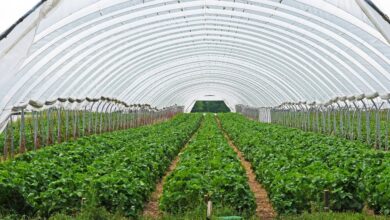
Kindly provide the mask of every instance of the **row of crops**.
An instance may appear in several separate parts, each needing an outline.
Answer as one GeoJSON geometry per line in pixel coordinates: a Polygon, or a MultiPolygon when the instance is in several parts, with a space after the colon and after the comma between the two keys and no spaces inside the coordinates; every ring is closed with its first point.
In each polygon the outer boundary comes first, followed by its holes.
{"type": "Polygon", "coordinates": [[[361,95],[346,97],[337,97],[324,103],[312,102],[284,102],[278,106],[265,108],[257,108],[240,105],[236,106],[237,111],[255,120],[275,123],[291,127],[299,128],[305,131],[312,131],[324,134],[337,136],[352,140],[358,140],[378,149],[388,150],[390,146],[389,138],[390,122],[390,94],[385,94],[381,96],[377,93],[369,95],[361,94],[361,95]]]}
{"type": "Polygon", "coordinates": [[[82,109],[70,109],[51,107],[50,108],[38,111],[33,109],[27,112],[15,112],[9,116],[6,122],[6,126],[0,136],[0,154],[5,159],[14,157],[16,154],[23,153],[27,151],[36,150],[45,146],[61,143],[65,141],[75,140],[80,137],[114,131],[137,127],[142,125],[151,124],[168,119],[177,114],[180,110],[174,107],[161,110],[141,109],[134,109],[130,111],[115,111],[99,112],[82,109]]]}
{"type": "Polygon", "coordinates": [[[92,202],[98,206],[106,208],[110,212],[119,212],[127,216],[136,216],[143,207],[145,202],[153,190],[157,181],[161,178],[171,161],[196,130],[201,122],[201,115],[186,115],[182,114],[167,122],[149,126],[81,138],[73,142],[64,143],[25,154],[10,161],[5,162],[0,165],[0,212],[5,213],[14,213],[28,215],[48,216],[58,212],[65,212],[71,214],[80,210],[84,205],[92,202]]]}
{"type": "Polygon", "coordinates": [[[222,127],[251,163],[258,180],[267,191],[274,208],[279,214],[299,213],[323,210],[323,190],[330,190],[330,209],[336,211],[361,211],[366,204],[377,213],[390,214],[390,168],[388,168],[390,157],[386,152],[376,151],[360,143],[333,136],[328,136],[276,125],[261,123],[249,120],[238,114],[229,113],[216,116],[196,114],[181,114],[168,121],[151,126],[147,126],[86,137],[39,150],[30,152],[0,164],[0,213],[47,217],[59,212],[73,215],[89,205],[104,208],[112,213],[118,213],[129,217],[138,218],[156,185],[164,174],[173,159],[193,136],[181,155],[176,168],[166,179],[160,201],[160,209],[167,213],[180,214],[206,208],[205,200],[212,200],[214,208],[228,209],[229,213],[247,216],[253,215],[256,208],[254,196],[249,187],[245,171],[241,164],[237,155],[228,143],[217,123],[218,116],[222,127]]]}
{"type": "Polygon", "coordinates": [[[330,209],[337,211],[360,211],[366,204],[377,213],[390,214],[390,181],[390,167],[390,157],[388,153],[369,149],[366,145],[333,136],[327,136],[315,133],[307,132],[297,129],[251,121],[237,114],[220,115],[223,129],[227,131],[234,142],[252,164],[258,179],[267,190],[274,207],[279,213],[300,213],[305,211],[322,210],[323,190],[330,190],[330,209]]]}
{"type": "Polygon", "coordinates": [[[177,167],[167,179],[160,202],[160,206],[162,210],[170,213],[183,213],[205,206],[205,196],[212,201],[215,208],[221,208],[230,209],[234,212],[249,216],[253,214],[256,208],[253,194],[250,190],[244,168],[241,165],[236,153],[229,145],[222,132],[218,127],[215,116],[210,115],[206,115],[203,123],[196,135],[185,150],[180,156],[180,161],[177,167]]]}
{"type": "Polygon", "coordinates": [[[377,149],[389,150],[389,144],[390,114],[389,110],[372,110],[364,111],[357,109],[359,110],[310,111],[312,112],[290,112],[286,111],[280,112],[272,112],[272,122],[275,123],[291,127],[299,128],[305,131],[312,131],[341,137],[352,140],[358,140],[368,144],[377,149]]]}

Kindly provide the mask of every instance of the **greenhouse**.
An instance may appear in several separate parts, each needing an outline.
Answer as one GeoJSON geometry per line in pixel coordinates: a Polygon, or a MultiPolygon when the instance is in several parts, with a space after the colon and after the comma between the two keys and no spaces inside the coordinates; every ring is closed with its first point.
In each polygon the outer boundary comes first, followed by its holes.
{"type": "Polygon", "coordinates": [[[38,0],[34,6],[0,35],[0,219],[299,219],[390,219],[390,20],[387,14],[390,9],[390,3],[385,0],[38,0]]]}

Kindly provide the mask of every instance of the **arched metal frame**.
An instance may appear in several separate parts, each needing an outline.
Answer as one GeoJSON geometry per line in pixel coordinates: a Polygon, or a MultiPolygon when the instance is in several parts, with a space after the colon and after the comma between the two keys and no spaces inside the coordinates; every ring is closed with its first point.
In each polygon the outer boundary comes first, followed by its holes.
{"type": "Polygon", "coordinates": [[[212,93],[226,99],[231,107],[240,103],[255,106],[273,106],[285,101],[314,100],[323,101],[335,96],[372,92],[384,92],[390,89],[390,47],[378,31],[371,25],[336,6],[324,1],[294,0],[277,1],[265,0],[232,1],[200,0],[171,1],[163,0],[143,1],[137,0],[59,0],[46,2],[36,9],[45,14],[34,27],[35,33],[26,57],[14,72],[7,72],[1,93],[0,107],[5,108],[4,118],[9,107],[29,99],[45,100],[61,96],[86,96],[97,97],[107,95],[133,103],[149,103],[161,107],[177,104],[189,105],[206,94],[212,93]],[[50,12],[50,3],[56,7],[50,12]],[[53,12],[63,9],[64,13],[53,12]]]}

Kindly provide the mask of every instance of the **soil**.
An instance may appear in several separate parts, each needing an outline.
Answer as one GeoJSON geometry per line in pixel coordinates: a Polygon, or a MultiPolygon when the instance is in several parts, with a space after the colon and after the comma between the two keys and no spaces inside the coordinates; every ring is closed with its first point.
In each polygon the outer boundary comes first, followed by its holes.
{"type": "Polygon", "coordinates": [[[219,119],[217,117],[218,125],[223,132],[225,137],[228,141],[229,144],[234,150],[237,154],[243,167],[244,167],[248,179],[248,183],[252,192],[254,193],[256,204],[257,205],[256,212],[257,217],[263,220],[267,220],[274,219],[277,215],[273,208],[266,191],[262,186],[256,179],[256,176],[254,172],[250,163],[245,158],[242,152],[238,150],[238,149],[224,130],[222,129],[221,124],[219,119]]]}
{"type": "MultiPolygon", "coordinates": [[[[256,210],[256,216],[263,220],[267,220],[274,219],[277,215],[272,206],[269,200],[268,195],[266,191],[256,179],[256,176],[252,169],[251,164],[245,159],[243,155],[234,144],[227,134],[222,130],[220,122],[217,117],[218,124],[229,144],[234,150],[237,154],[243,167],[244,167],[248,179],[248,183],[251,190],[254,194],[257,207],[256,210]]],[[[159,201],[163,191],[163,187],[166,179],[172,172],[176,167],[179,161],[181,153],[185,150],[188,145],[189,140],[173,161],[166,172],[163,177],[158,183],[155,190],[152,194],[150,199],[144,209],[143,216],[148,218],[155,219],[161,217],[162,213],[159,209],[159,201]]],[[[190,139],[191,141],[196,133],[196,131],[190,139]]]]}
{"type": "Polygon", "coordinates": [[[163,190],[163,186],[167,177],[171,174],[176,167],[179,161],[181,153],[185,150],[190,142],[193,138],[197,132],[198,131],[195,131],[189,140],[181,150],[180,152],[175,158],[160,181],[158,183],[155,190],[152,194],[149,201],[148,202],[145,207],[143,213],[143,217],[154,219],[158,219],[157,218],[162,216],[162,212],[159,209],[159,201],[162,195],[163,190]]]}

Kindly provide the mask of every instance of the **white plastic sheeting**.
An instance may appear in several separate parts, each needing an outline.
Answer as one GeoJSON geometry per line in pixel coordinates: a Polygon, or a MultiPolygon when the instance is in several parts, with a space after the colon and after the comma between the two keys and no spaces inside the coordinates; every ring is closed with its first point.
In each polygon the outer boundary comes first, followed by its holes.
{"type": "Polygon", "coordinates": [[[253,106],[273,106],[286,101],[313,100],[327,100],[335,96],[368,93],[375,91],[382,93],[390,90],[390,47],[385,37],[389,32],[389,23],[381,19],[364,1],[345,0],[55,0],[47,0],[21,23],[4,39],[0,41],[0,96],[1,120],[13,105],[32,99],[45,101],[58,97],[99,97],[103,95],[120,99],[130,103],[148,103],[160,107],[176,104],[190,106],[194,101],[210,94],[224,100],[231,106],[241,103],[253,106]],[[377,22],[372,22],[357,1],[363,2],[377,22]]]}

